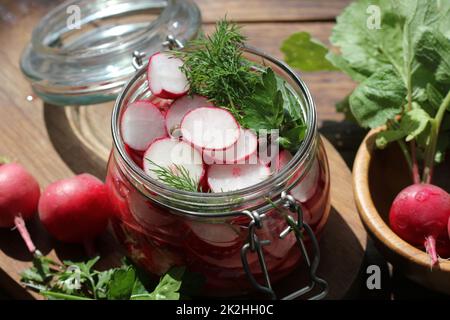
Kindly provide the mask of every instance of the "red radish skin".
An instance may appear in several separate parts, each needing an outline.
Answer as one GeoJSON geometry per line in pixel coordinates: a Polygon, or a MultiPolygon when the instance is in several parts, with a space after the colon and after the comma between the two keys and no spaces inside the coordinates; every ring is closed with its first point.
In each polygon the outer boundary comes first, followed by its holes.
{"type": "Polygon", "coordinates": [[[77,243],[84,244],[89,254],[92,255],[92,241],[103,232],[105,231],[112,211],[106,186],[97,178],[89,174],[82,174],[77,176],[55,182],[48,186],[43,193],[39,202],[39,216],[42,223],[49,233],[55,238],[60,241],[68,243],[77,243]]]}
{"type": "MultiPolygon", "coordinates": [[[[170,135],[175,136],[179,136],[173,131],[179,131],[181,122],[184,117],[188,112],[197,108],[203,107],[212,106],[211,102],[209,102],[207,98],[197,95],[190,96],[186,95],[175,100],[170,107],[167,112],[165,122],[167,131],[170,135]]],[[[181,135],[181,132],[178,133],[181,135]]]]}
{"type": "Polygon", "coordinates": [[[183,61],[166,53],[162,53],[158,52],[150,57],[147,72],[147,77],[150,90],[154,96],[164,99],[175,99],[184,95],[189,91],[189,84],[185,75],[180,69],[183,65],[183,61]]]}
{"type": "Polygon", "coordinates": [[[448,225],[448,229],[449,241],[450,239],[450,219],[449,217],[448,225]]]}
{"type": "Polygon", "coordinates": [[[29,251],[33,254],[36,252],[36,248],[31,239],[30,235],[25,226],[25,221],[31,218],[37,211],[40,194],[40,188],[38,183],[32,175],[28,173],[24,167],[16,163],[12,163],[0,165],[0,228],[11,228],[16,227],[23,239],[29,251]]]}
{"type": "Polygon", "coordinates": [[[201,153],[186,142],[170,138],[163,138],[155,141],[144,154],[143,165],[144,170],[147,175],[156,180],[158,179],[157,174],[153,171],[156,167],[149,160],[153,161],[157,165],[167,168],[175,168],[174,165],[179,165],[184,167],[188,171],[190,176],[196,180],[200,185],[205,174],[205,170],[202,158],[201,153]]]}
{"type": "Polygon", "coordinates": [[[203,154],[205,163],[209,165],[214,164],[258,164],[257,154],[258,140],[256,134],[252,131],[248,129],[241,129],[239,137],[237,142],[229,148],[224,150],[205,150],[203,154]]]}
{"type": "Polygon", "coordinates": [[[145,151],[152,142],[159,138],[167,136],[167,133],[165,127],[165,117],[157,107],[148,101],[138,101],[130,104],[125,111],[121,120],[121,131],[123,139],[126,145],[137,151],[145,151]]]}
{"type": "Polygon", "coordinates": [[[436,186],[429,184],[414,184],[402,190],[397,196],[392,204],[389,216],[389,220],[392,230],[404,240],[415,246],[423,246],[429,255],[432,267],[438,263],[438,255],[440,251],[445,252],[450,244],[447,227],[450,216],[450,195],[444,190],[436,186]]]}
{"type": "Polygon", "coordinates": [[[141,168],[143,168],[143,158],[144,152],[140,151],[137,151],[131,148],[127,145],[125,145],[125,149],[128,155],[133,161],[137,165],[141,168]]]}
{"type": "Polygon", "coordinates": [[[181,123],[181,133],[184,140],[193,145],[198,149],[205,150],[224,150],[232,146],[238,141],[240,134],[240,127],[237,121],[229,111],[220,108],[212,107],[202,107],[189,111],[184,117],[181,123]]]}
{"type": "Polygon", "coordinates": [[[271,173],[270,168],[263,164],[259,163],[260,164],[244,164],[222,165],[213,165],[209,166],[207,174],[209,187],[212,192],[228,192],[246,188],[252,186],[261,182],[269,177],[271,173]]]}

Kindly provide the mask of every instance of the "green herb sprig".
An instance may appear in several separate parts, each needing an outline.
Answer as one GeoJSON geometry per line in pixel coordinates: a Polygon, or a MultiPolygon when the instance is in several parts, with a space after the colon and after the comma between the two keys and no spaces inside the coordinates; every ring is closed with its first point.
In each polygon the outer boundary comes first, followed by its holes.
{"type": "Polygon", "coordinates": [[[171,268],[156,284],[142,271],[125,259],[122,266],[104,271],[98,271],[93,268],[99,260],[99,256],[85,262],[78,262],[66,261],[59,263],[41,255],[37,255],[34,259],[32,267],[22,272],[21,281],[29,288],[37,291],[48,299],[67,300],[176,300],[187,294],[196,294],[196,290],[202,285],[203,280],[197,274],[187,273],[184,267],[171,268]]]}
{"type": "Polygon", "coordinates": [[[174,164],[174,169],[167,168],[157,164],[153,161],[147,158],[145,160],[149,162],[154,168],[150,170],[157,175],[157,179],[163,183],[167,185],[177,189],[186,191],[195,192],[199,191],[199,181],[190,175],[189,171],[183,166],[174,164]]]}
{"type": "Polygon", "coordinates": [[[190,84],[190,93],[197,94],[207,97],[216,105],[228,108],[238,120],[241,119],[239,109],[244,98],[252,94],[255,86],[259,81],[259,76],[253,71],[250,63],[242,58],[242,48],[246,39],[241,33],[238,26],[225,20],[217,22],[215,31],[211,36],[203,37],[193,41],[188,44],[188,49],[180,51],[174,51],[175,55],[183,60],[184,64],[181,70],[185,73],[190,84]]]}
{"type": "Polygon", "coordinates": [[[189,42],[187,48],[181,51],[173,51],[174,55],[182,59],[184,63],[182,70],[185,74],[190,84],[190,93],[205,96],[217,106],[228,109],[242,126],[257,131],[264,129],[269,131],[274,129],[279,130],[279,141],[282,147],[295,152],[305,136],[306,128],[300,104],[295,98],[291,91],[287,89],[285,81],[275,75],[271,68],[252,63],[243,57],[243,49],[246,39],[237,25],[226,20],[218,21],[214,34],[189,42]]]}

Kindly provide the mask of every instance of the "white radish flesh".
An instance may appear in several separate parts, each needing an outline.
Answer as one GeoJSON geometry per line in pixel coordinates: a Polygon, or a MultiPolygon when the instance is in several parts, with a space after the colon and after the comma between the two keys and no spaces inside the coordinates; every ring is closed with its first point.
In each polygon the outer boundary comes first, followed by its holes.
{"type": "Polygon", "coordinates": [[[165,125],[164,116],[156,106],[147,101],[139,101],[130,104],[124,112],[121,122],[121,131],[124,142],[133,149],[139,151],[145,151],[153,141],[159,138],[167,136],[165,125]]]}
{"type": "Polygon", "coordinates": [[[176,166],[183,166],[188,172],[190,177],[194,179],[198,184],[204,175],[204,168],[201,153],[185,142],[176,140],[169,138],[164,138],[155,141],[144,154],[144,162],[143,167],[147,175],[156,180],[158,179],[158,177],[154,170],[159,168],[155,164],[161,167],[167,168],[176,173],[176,166]]]}
{"type": "Polygon", "coordinates": [[[291,153],[290,152],[286,150],[282,150],[279,154],[275,161],[275,168],[277,172],[283,169],[289,162],[293,157],[291,153]]]}
{"type": "Polygon", "coordinates": [[[290,192],[295,199],[301,202],[305,202],[313,196],[318,186],[318,182],[320,175],[320,170],[319,163],[317,159],[315,159],[309,170],[301,180],[299,181],[297,186],[293,188],[290,192]]]}
{"type": "Polygon", "coordinates": [[[239,138],[237,142],[233,145],[225,150],[204,150],[204,159],[207,164],[257,164],[257,152],[258,142],[257,137],[251,130],[245,129],[241,129],[239,138]]]}
{"type": "Polygon", "coordinates": [[[165,99],[175,99],[185,94],[189,89],[189,84],[185,75],[180,69],[183,65],[183,61],[174,57],[167,53],[157,53],[150,57],[148,66],[147,75],[149,87],[153,95],[165,99]]]}
{"type": "Polygon", "coordinates": [[[212,107],[202,107],[189,111],[183,119],[181,125],[181,132],[183,139],[200,149],[211,150],[223,150],[230,147],[237,142],[240,135],[240,129],[239,125],[231,113],[224,109],[212,107]]]}
{"type": "Polygon", "coordinates": [[[166,115],[166,126],[167,132],[171,135],[175,135],[174,131],[180,128],[181,121],[188,112],[197,108],[213,105],[204,97],[196,95],[192,96],[186,95],[174,101],[170,107],[166,115]]]}
{"type": "Polygon", "coordinates": [[[270,169],[266,166],[262,164],[235,164],[231,165],[213,165],[208,168],[208,184],[210,187],[212,192],[227,192],[246,188],[257,184],[267,179],[270,175],[270,169]]]}

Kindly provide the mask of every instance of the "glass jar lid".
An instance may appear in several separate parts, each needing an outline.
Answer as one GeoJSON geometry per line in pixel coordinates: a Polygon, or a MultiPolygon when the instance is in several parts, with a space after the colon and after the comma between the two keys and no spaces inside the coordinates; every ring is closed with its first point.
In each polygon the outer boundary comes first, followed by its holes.
{"type": "Polygon", "coordinates": [[[22,71],[31,83],[34,92],[46,102],[58,105],[79,105],[94,104],[114,100],[120,92],[123,86],[135,72],[132,63],[132,55],[134,51],[144,52],[149,55],[163,49],[167,37],[172,36],[182,42],[195,38],[200,30],[201,16],[198,8],[191,0],[71,0],[63,3],[48,13],[33,30],[32,39],[23,52],[20,64],[22,71]]]}

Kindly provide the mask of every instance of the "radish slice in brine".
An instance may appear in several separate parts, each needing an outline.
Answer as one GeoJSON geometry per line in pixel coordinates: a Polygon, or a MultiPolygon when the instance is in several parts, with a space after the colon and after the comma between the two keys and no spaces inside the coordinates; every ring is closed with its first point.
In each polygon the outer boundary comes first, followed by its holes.
{"type": "Polygon", "coordinates": [[[258,140],[256,134],[252,131],[248,129],[241,129],[239,138],[237,142],[229,148],[222,150],[205,150],[203,154],[204,156],[204,161],[208,164],[257,164],[257,154],[258,140]]]}
{"type": "Polygon", "coordinates": [[[290,192],[294,198],[301,202],[305,202],[313,196],[318,186],[320,175],[320,168],[319,163],[317,159],[315,159],[309,170],[305,175],[300,181],[297,186],[293,188],[290,192]]]}
{"type": "Polygon", "coordinates": [[[178,169],[177,166],[183,166],[188,172],[190,177],[194,179],[199,184],[204,174],[204,167],[201,153],[190,145],[185,142],[176,140],[169,138],[164,138],[155,141],[148,149],[145,153],[143,163],[144,171],[153,179],[158,180],[158,175],[153,171],[160,168],[158,166],[170,169],[176,174],[178,169]]]}
{"type": "Polygon", "coordinates": [[[257,184],[263,181],[271,175],[269,167],[262,164],[234,164],[232,165],[213,165],[209,167],[207,175],[208,184],[212,192],[227,192],[246,188],[257,184]]]}
{"type": "Polygon", "coordinates": [[[123,115],[121,121],[121,129],[122,137],[126,145],[135,150],[140,151],[145,151],[153,141],[159,138],[167,136],[164,119],[164,116],[156,106],[147,101],[139,101],[132,103],[128,106],[123,115]]]}
{"type": "Polygon", "coordinates": [[[183,65],[183,61],[174,57],[167,53],[156,53],[150,57],[148,66],[147,75],[149,87],[152,94],[160,98],[167,99],[175,99],[186,94],[189,89],[189,84],[185,75],[180,69],[183,65]]]}
{"type": "Polygon", "coordinates": [[[186,114],[190,111],[201,107],[212,106],[208,99],[202,96],[194,95],[192,96],[186,95],[174,101],[168,110],[166,117],[166,126],[167,132],[171,135],[177,136],[174,131],[180,129],[180,125],[182,120],[186,114]]]}
{"type": "Polygon", "coordinates": [[[237,142],[240,135],[240,127],[236,120],[230,112],[221,108],[209,107],[201,107],[188,112],[183,119],[181,123],[181,132],[183,139],[200,149],[213,150],[223,150],[230,147],[237,142]]]}

